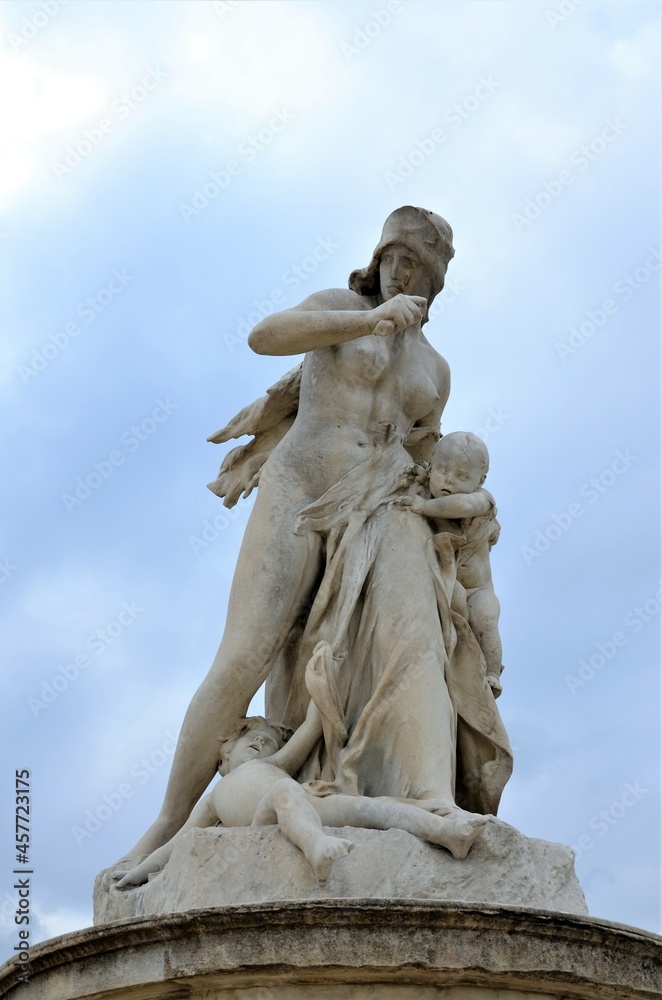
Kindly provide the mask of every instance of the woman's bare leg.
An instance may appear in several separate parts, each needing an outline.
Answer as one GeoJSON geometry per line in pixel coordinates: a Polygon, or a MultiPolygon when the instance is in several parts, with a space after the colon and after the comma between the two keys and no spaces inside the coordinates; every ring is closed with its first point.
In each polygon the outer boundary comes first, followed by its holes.
{"type": "Polygon", "coordinates": [[[225,633],[208,675],[195,693],[184,718],[161,811],[157,819],[126,857],[137,862],[170,839],[185,822],[216,771],[220,737],[232,729],[245,714],[251,699],[264,681],[310,593],[318,574],[322,542],[312,532],[302,536],[294,534],[294,521],[297,504],[277,491],[271,492],[264,483],[247,526],[231,588],[225,633]]]}

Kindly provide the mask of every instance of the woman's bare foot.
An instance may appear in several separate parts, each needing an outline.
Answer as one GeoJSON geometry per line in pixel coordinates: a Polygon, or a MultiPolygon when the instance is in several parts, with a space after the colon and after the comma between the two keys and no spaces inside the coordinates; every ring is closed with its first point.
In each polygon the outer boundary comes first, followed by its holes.
{"type": "Polygon", "coordinates": [[[343,839],[323,834],[316,838],[311,851],[307,858],[320,882],[326,881],[330,874],[334,861],[348,855],[355,845],[351,842],[343,839]]]}
{"type": "Polygon", "coordinates": [[[114,867],[128,863],[135,866],[168,841],[177,831],[177,826],[173,823],[159,817],[149,828],[133,848],[120,859],[114,867]]]}

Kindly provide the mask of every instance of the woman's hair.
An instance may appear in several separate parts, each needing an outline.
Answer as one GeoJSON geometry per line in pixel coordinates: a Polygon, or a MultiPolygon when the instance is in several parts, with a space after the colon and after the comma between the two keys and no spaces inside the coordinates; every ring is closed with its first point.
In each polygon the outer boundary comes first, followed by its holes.
{"type": "Polygon", "coordinates": [[[398,244],[403,245],[418,256],[432,279],[429,305],[443,288],[447,267],[455,252],[452,243],[453,236],[451,228],[445,220],[431,211],[411,206],[404,206],[391,213],[385,222],[381,237],[367,268],[354,270],[350,275],[348,284],[351,290],[363,296],[375,297],[380,291],[379,266],[382,253],[389,247],[398,244]]]}
{"type": "Polygon", "coordinates": [[[249,717],[241,720],[234,730],[229,734],[220,738],[218,770],[221,775],[226,775],[229,755],[239,738],[257,728],[264,728],[272,730],[278,737],[282,746],[288,741],[293,734],[293,730],[289,727],[284,726],[261,717],[249,717]]]}

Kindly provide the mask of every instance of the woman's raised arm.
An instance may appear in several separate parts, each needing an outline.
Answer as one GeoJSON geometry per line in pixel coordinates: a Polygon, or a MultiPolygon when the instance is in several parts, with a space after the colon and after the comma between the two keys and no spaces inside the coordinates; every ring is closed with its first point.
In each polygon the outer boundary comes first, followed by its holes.
{"type": "Polygon", "coordinates": [[[292,355],[340,344],[376,333],[386,335],[403,330],[420,322],[426,304],[425,300],[415,296],[399,295],[372,309],[366,307],[364,300],[350,290],[333,289],[312,294],[296,307],[267,316],[254,327],[248,338],[249,345],[257,354],[274,355],[292,355]],[[377,330],[377,325],[383,320],[390,321],[377,330]]]}

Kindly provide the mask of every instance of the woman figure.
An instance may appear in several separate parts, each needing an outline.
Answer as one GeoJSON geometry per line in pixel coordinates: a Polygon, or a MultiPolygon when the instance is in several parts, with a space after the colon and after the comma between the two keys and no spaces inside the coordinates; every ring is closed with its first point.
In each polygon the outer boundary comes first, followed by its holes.
{"type": "Polygon", "coordinates": [[[307,700],[301,682],[306,657],[320,638],[331,643],[338,660],[332,695],[340,705],[349,739],[319,749],[299,775],[322,794],[337,791],[406,799],[443,814],[457,808],[456,800],[479,812],[494,812],[508,771],[508,744],[490,693],[453,677],[453,662],[477,656],[469,638],[459,644],[446,597],[453,585],[436,570],[430,552],[431,528],[424,519],[389,505],[403,490],[403,474],[413,461],[430,459],[450,387],[449,367],[422,334],[428,307],[443,287],[447,265],[454,254],[451,229],[443,219],[428,210],[406,206],[390,214],[368,269],[351,273],[348,290],[334,289],[313,294],[296,307],[264,318],[248,337],[251,348],[262,355],[305,355],[300,375],[295,371],[211,440],[254,433],[255,441],[227,456],[214,489],[230,505],[259,480],[258,496],[247,526],[232,585],[225,632],[212,667],[191,702],[183,724],[161,814],[130,854],[133,859],[149,853],[177,833],[215,772],[220,735],[232,730],[261,684],[269,677],[266,715],[293,727],[303,722],[307,700]],[[457,751],[468,738],[478,764],[457,794],[457,751]]]}

